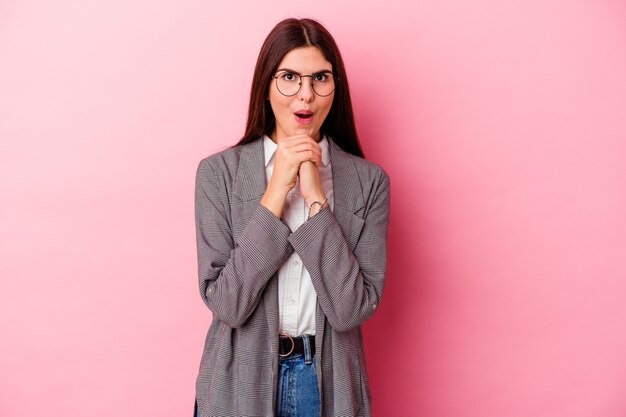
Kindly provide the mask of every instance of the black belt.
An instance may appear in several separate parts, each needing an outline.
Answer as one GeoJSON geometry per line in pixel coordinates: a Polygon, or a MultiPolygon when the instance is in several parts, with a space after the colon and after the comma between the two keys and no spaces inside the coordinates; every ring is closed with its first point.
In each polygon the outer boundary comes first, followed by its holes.
{"type": "MultiPolygon", "coordinates": [[[[305,354],[304,350],[304,346],[303,337],[295,337],[291,336],[281,335],[279,338],[279,356],[284,357],[299,354],[305,354]]],[[[315,353],[315,335],[308,335],[311,354],[313,356],[315,353]]]]}

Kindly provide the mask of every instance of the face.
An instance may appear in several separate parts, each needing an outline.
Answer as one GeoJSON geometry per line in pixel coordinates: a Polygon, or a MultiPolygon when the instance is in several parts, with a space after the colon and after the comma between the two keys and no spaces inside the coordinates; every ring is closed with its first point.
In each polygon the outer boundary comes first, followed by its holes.
{"type": "Polygon", "coordinates": [[[317,78],[306,77],[302,78],[300,90],[294,96],[285,96],[278,89],[276,79],[271,81],[268,96],[276,122],[275,130],[270,137],[276,142],[283,138],[299,133],[306,133],[317,141],[320,141],[320,129],[331,108],[334,96],[334,92],[325,97],[317,95],[311,85],[316,79],[321,83],[325,76],[323,71],[332,72],[332,66],[317,47],[308,46],[293,49],[285,55],[274,75],[281,75],[287,81],[293,79],[293,74],[304,75],[313,75],[317,78]]]}

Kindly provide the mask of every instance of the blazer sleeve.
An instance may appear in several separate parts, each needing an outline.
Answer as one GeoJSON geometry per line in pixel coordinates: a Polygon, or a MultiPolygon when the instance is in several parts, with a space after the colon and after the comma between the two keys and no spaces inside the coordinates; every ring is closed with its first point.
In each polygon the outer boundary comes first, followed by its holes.
{"type": "Polygon", "coordinates": [[[364,218],[362,231],[354,250],[351,250],[332,211],[328,207],[322,210],[296,230],[288,239],[309,272],[318,297],[318,301],[330,324],[336,331],[345,331],[358,326],[371,317],[379,305],[383,290],[386,271],[387,236],[390,200],[390,184],[388,175],[381,168],[369,197],[364,218]]]}
{"type": "Polygon", "coordinates": [[[205,159],[199,165],[196,177],[195,202],[195,215],[200,293],[205,303],[214,315],[229,326],[235,328],[241,327],[256,308],[266,284],[293,250],[288,240],[291,230],[267,209],[259,204],[247,225],[235,241],[231,230],[229,197],[226,188],[223,175],[205,159]]]}

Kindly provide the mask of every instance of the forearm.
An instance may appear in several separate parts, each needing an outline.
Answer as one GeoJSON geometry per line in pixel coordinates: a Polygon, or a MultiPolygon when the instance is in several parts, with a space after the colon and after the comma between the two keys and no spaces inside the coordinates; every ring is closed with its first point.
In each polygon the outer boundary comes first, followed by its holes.
{"type": "Polygon", "coordinates": [[[330,209],[326,208],[291,235],[289,239],[310,274],[313,285],[317,293],[318,301],[330,324],[335,330],[344,331],[360,325],[374,313],[380,301],[384,284],[386,265],[386,244],[384,238],[380,240],[379,246],[371,248],[370,259],[361,261],[362,266],[347,242],[339,225],[330,209]]]}
{"type": "Polygon", "coordinates": [[[228,252],[224,246],[220,247],[220,241],[198,230],[198,249],[200,292],[206,304],[217,317],[231,327],[241,327],[255,309],[266,284],[293,250],[287,239],[290,233],[290,229],[263,207],[259,205],[248,224],[239,237],[235,246],[228,252]]]}
{"type": "Polygon", "coordinates": [[[282,216],[284,208],[285,200],[289,191],[289,188],[283,187],[277,187],[269,184],[264,195],[263,196],[260,203],[263,206],[272,213],[273,213],[276,218],[280,219],[282,216]]]}
{"type": "Polygon", "coordinates": [[[319,303],[330,323],[336,330],[343,331],[358,326],[370,317],[379,305],[383,290],[386,271],[387,237],[389,214],[390,192],[388,176],[382,171],[374,185],[370,189],[373,194],[366,199],[367,203],[362,217],[340,206],[334,208],[334,212],[327,208],[322,209],[319,213],[306,222],[289,237],[290,242],[302,260],[309,273],[318,296],[319,303]]]}
{"type": "Polygon", "coordinates": [[[240,327],[255,309],[265,285],[293,250],[286,238],[292,231],[264,206],[258,205],[241,231],[235,237],[232,227],[231,211],[228,187],[223,178],[224,168],[214,169],[209,160],[203,160],[199,165],[196,178],[195,204],[199,281],[200,293],[205,303],[220,320],[233,327],[240,327]]]}

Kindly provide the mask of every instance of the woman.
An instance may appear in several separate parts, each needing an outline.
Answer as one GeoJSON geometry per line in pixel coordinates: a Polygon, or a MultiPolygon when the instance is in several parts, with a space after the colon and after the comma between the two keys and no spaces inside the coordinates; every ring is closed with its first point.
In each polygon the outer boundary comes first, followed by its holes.
{"type": "Polygon", "coordinates": [[[371,404],[360,327],[376,310],[382,294],[386,267],[386,241],[389,207],[389,178],[381,168],[363,158],[354,123],[346,75],[339,51],[331,35],[317,21],[289,19],[280,22],[270,33],[262,46],[255,69],[245,135],[236,146],[204,159],[199,165],[196,181],[196,216],[200,294],[214,316],[207,337],[196,386],[197,414],[201,416],[370,416],[371,404]]]}

